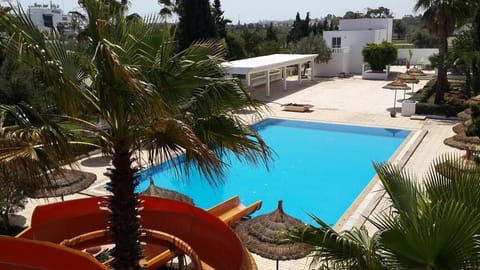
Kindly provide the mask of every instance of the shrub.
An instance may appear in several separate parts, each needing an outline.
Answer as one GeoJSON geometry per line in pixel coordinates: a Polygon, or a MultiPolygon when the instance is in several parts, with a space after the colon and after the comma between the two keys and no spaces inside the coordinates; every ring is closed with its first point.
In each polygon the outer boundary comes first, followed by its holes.
{"type": "Polygon", "coordinates": [[[441,115],[450,117],[451,116],[455,116],[460,112],[464,110],[467,106],[466,105],[452,104],[440,104],[442,105],[423,103],[417,103],[416,106],[416,114],[427,115],[441,115]]]}
{"type": "Polygon", "coordinates": [[[365,62],[369,63],[373,71],[383,71],[386,65],[391,64],[395,62],[397,58],[397,48],[391,43],[387,42],[383,42],[380,44],[367,44],[367,46],[363,48],[362,53],[365,62]]]}
{"type": "Polygon", "coordinates": [[[428,98],[435,92],[435,86],[436,80],[430,80],[430,81],[426,83],[422,90],[417,91],[410,99],[413,100],[420,102],[427,102],[428,98]]]}

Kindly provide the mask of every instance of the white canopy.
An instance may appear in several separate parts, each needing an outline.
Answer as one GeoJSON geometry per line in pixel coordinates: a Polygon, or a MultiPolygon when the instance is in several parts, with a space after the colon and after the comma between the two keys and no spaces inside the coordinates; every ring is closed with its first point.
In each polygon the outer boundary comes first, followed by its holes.
{"type": "MultiPolygon", "coordinates": [[[[232,75],[245,75],[248,87],[250,84],[250,73],[266,72],[267,77],[266,86],[266,95],[270,96],[270,70],[282,69],[283,74],[284,90],[286,90],[286,66],[298,65],[298,70],[301,70],[301,65],[308,62],[313,62],[318,55],[316,54],[274,54],[270,55],[251,58],[222,63],[222,67],[226,68],[226,72],[232,75]]],[[[298,80],[301,84],[301,74],[299,71],[298,80]]],[[[313,63],[309,66],[313,69],[313,63]]],[[[314,74],[312,69],[311,74],[314,74]]]]}

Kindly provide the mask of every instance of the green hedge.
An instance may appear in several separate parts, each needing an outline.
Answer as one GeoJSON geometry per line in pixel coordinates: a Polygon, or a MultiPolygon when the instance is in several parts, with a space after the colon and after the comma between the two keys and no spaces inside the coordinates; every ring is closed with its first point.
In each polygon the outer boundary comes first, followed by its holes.
{"type": "Polygon", "coordinates": [[[416,114],[425,115],[436,115],[451,116],[455,116],[460,112],[466,109],[467,107],[466,105],[450,104],[440,104],[442,105],[423,103],[417,103],[415,112],[416,114]]]}

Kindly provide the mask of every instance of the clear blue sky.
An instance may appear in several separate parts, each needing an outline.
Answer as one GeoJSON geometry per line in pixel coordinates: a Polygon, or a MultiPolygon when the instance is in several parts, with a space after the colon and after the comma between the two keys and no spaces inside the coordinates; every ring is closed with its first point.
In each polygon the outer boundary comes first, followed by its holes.
{"type": "MultiPolygon", "coordinates": [[[[256,22],[260,20],[281,20],[294,19],[297,11],[300,12],[301,17],[305,18],[306,12],[310,12],[310,18],[316,18],[323,17],[329,14],[333,14],[337,16],[343,16],[346,11],[357,11],[365,13],[367,7],[374,8],[381,6],[389,8],[393,13],[396,18],[400,18],[407,14],[414,14],[412,10],[417,0],[332,0],[328,1],[310,0],[221,0],[222,8],[225,12],[225,17],[231,20],[235,23],[239,20],[243,23],[256,22]]],[[[142,15],[160,11],[160,7],[157,3],[157,0],[131,0],[130,12],[136,12],[142,15]]],[[[52,0],[53,3],[58,4],[67,12],[78,7],[77,0],[52,0]]],[[[26,6],[35,3],[47,4],[51,2],[47,0],[21,0],[22,5],[26,6]]]]}

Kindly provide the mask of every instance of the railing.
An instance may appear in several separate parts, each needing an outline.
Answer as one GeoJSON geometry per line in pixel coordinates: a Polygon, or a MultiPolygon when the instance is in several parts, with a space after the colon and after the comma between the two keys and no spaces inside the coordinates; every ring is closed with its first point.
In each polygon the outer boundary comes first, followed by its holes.
{"type": "MultiPolygon", "coordinates": [[[[257,75],[258,73],[252,76],[250,80],[250,85],[253,87],[267,83],[266,82],[266,72],[264,72],[260,74],[262,75],[257,75]]],[[[270,82],[277,81],[275,80],[280,80],[282,77],[281,70],[274,70],[270,71],[270,82]]]]}

